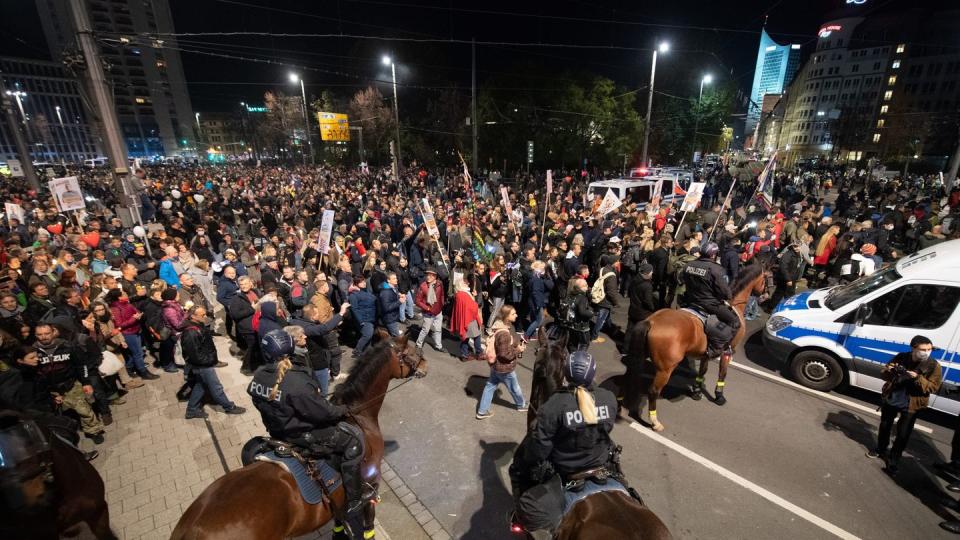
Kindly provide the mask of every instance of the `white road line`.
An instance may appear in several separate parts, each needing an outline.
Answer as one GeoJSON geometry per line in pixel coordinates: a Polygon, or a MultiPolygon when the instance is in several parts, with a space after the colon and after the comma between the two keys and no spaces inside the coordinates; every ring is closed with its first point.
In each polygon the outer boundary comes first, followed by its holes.
{"type": "Polygon", "coordinates": [[[665,437],[631,420],[630,427],[654,441],[711,470],[793,514],[842,539],[859,540],[857,536],[788,501],[764,488],[665,437]]]}
{"type": "MultiPolygon", "coordinates": [[[[877,417],[881,416],[879,412],[874,408],[839,397],[831,393],[827,393],[811,389],[789,380],[781,376],[772,374],[731,360],[730,365],[736,368],[767,379],[780,384],[785,385],[821,399],[832,401],[836,403],[877,417]]],[[[930,434],[934,431],[929,427],[918,424],[916,424],[914,429],[930,434]]]]}

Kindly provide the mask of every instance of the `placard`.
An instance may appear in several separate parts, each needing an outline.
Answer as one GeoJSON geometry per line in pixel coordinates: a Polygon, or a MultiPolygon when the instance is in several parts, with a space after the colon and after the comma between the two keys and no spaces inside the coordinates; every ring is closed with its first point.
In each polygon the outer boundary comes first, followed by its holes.
{"type": "Polygon", "coordinates": [[[60,212],[85,209],[85,201],[79,185],[78,179],[74,176],[59,178],[52,180],[48,183],[49,189],[60,212]]]}
{"type": "Polygon", "coordinates": [[[703,182],[692,182],[688,188],[684,199],[680,209],[682,211],[687,212],[695,210],[699,204],[706,184],[703,182]]]}
{"type": "Polygon", "coordinates": [[[553,191],[553,179],[552,170],[547,170],[546,175],[546,189],[549,196],[553,191]]]}
{"type": "Polygon", "coordinates": [[[7,166],[9,170],[12,177],[24,177],[25,175],[20,161],[16,159],[11,159],[7,161],[7,166]]]}
{"type": "Polygon", "coordinates": [[[606,194],[597,209],[596,212],[603,216],[622,206],[622,201],[617,197],[612,189],[608,189],[606,194]]]}
{"type": "Polygon", "coordinates": [[[318,239],[318,251],[325,255],[329,254],[330,243],[333,227],[335,211],[333,210],[324,210],[323,212],[319,236],[318,239]]]}
{"type": "Polygon", "coordinates": [[[20,224],[24,224],[24,210],[19,204],[7,202],[5,204],[5,211],[8,223],[10,226],[10,219],[17,219],[20,224]]]}
{"type": "Polygon", "coordinates": [[[432,208],[427,198],[422,198],[421,212],[423,216],[424,222],[429,234],[436,239],[440,238],[439,231],[432,208]]]}

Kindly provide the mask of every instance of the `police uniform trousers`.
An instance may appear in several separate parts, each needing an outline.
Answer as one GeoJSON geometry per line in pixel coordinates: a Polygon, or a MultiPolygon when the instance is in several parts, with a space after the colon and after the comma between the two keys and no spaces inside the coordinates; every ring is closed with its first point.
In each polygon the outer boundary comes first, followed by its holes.
{"type": "Polygon", "coordinates": [[[362,493],[362,482],[361,464],[363,457],[363,446],[360,440],[350,431],[338,425],[310,431],[291,441],[294,444],[314,450],[323,455],[334,455],[338,460],[345,491],[346,499],[349,503],[359,500],[362,493]]]}

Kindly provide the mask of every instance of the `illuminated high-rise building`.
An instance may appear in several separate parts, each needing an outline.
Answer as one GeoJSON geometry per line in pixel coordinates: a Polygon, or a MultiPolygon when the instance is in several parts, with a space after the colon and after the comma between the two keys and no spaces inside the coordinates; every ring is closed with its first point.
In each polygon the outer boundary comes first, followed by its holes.
{"type": "Polygon", "coordinates": [[[773,40],[764,28],[761,32],[759,48],[750,98],[752,102],[748,106],[745,129],[745,136],[752,136],[761,114],[760,106],[765,94],[780,94],[792,80],[800,64],[800,44],[780,44],[773,40]]]}

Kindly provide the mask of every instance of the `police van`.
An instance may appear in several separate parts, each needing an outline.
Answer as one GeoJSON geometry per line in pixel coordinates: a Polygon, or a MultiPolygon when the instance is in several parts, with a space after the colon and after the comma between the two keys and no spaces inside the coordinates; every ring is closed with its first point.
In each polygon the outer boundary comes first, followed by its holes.
{"type": "Polygon", "coordinates": [[[593,201],[596,197],[602,199],[610,189],[625,205],[636,204],[641,211],[650,201],[652,193],[656,183],[662,179],[661,195],[662,203],[666,205],[671,204],[678,196],[682,201],[683,195],[678,194],[676,190],[675,177],[671,176],[648,176],[641,179],[626,179],[622,178],[596,181],[589,184],[587,193],[588,200],[593,201]]]}
{"type": "Polygon", "coordinates": [[[881,369],[895,354],[910,350],[909,342],[916,334],[931,338],[935,348],[931,356],[939,362],[943,371],[943,384],[938,395],[930,397],[930,407],[951,414],[960,414],[960,400],[948,392],[960,385],[960,263],[960,240],[951,240],[922,250],[870,275],[848,284],[825,289],[807,291],[780,302],[762,330],[765,346],[797,382],[812,389],[830,391],[844,382],[879,393],[882,387],[881,369]]]}

